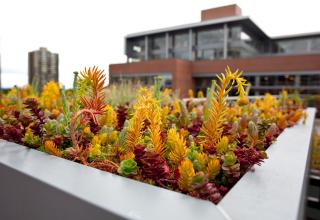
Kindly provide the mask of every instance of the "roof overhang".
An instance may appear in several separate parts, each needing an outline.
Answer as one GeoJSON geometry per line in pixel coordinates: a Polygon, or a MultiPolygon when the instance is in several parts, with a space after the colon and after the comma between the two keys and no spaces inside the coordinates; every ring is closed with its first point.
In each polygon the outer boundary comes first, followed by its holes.
{"type": "Polygon", "coordinates": [[[287,35],[272,37],[273,40],[279,40],[296,39],[305,38],[320,37],[320,32],[311,32],[309,33],[303,33],[297,34],[287,35]]]}
{"type": "Polygon", "coordinates": [[[231,17],[227,17],[211,20],[182,25],[165,28],[148,31],[141,32],[130,34],[125,36],[125,38],[129,38],[142,37],[142,36],[158,34],[167,32],[171,32],[175,31],[200,28],[202,27],[214,25],[229,24],[240,24],[245,25],[245,26],[253,31],[260,36],[260,37],[269,39],[269,38],[248,16],[233,16],[231,17]]]}

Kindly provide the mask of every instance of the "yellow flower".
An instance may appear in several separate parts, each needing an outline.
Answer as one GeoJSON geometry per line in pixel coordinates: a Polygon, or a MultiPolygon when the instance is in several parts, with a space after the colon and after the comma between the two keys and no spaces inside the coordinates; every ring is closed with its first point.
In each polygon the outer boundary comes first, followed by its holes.
{"type": "Polygon", "coordinates": [[[192,89],[189,89],[188,92],[188,97],[190,98],[194,98],[194,94],[192,89]]]}
{"type": "Polygon", "coordinates": [[[207,100],[209,108],[208,108],[206,113],[207,117],[203,122],[201,130],[202,134],[201,141],[205,148],[212,148],[220,139],[223,133],[223,125],[226,119],[227,109],[228,111],[228,106],[226,100],[228,94],[233,87],[236,87],[240,97],[245,97],[246,93],[243,86],[246,86],[246,80],[242,77],[242,73],[237,70],[235,72],[231,72],[230,67],[226,67],[225,74],[222,73],[219,75],[217,77],[220,83],[218,83],[214,80],[215,89],[212,93],[213,96],[207,100]]]}
{"type": "Polygon", "coordinates": [[[133,152],[129,152],[125,154],[120,156],[120,159],[121,161],[126,160],[134,159],[135,158],[135,154],[133,152]]]}
{"type": "Polygon", "coordinates": [[[58,83],[54,82],[55,81],[51,81],[46,84],[45,84],[40,96],[40,102],[43,107],[49,110],[51,110],[55,108],[57,108],[59,99],[60,97],[60,91],[58,83]]]}
{"type": "Polygon", "coordinates": [[[92,139],[91,144],[94,145],[100,145],[101,143],[101,142],[98,135],[95,135],[92,139]]]}
{"type": "Polygon", "coordinates": [[[206,171],[208,175],[208,178],[211,180],[213,180],[220,172],[221,167],[220,162],[219,160],[214,158],[215,159],[211,159],[208,164],[206,171]]]}
{"type": "Polygon", "coordinates": [[[186,138],[189,134],[188,130],[187,130],[183,128],[182,127],[179,131],[180,136],[184,138],[186,138]]]}
{"type": "Polygon", "coordinates": [[[90,127],[86,127],[83,129],[83,133],[86,134],[90,134],[91,132],[90,127]]]}
{"type": "Polygon", "coordinates": [[[168,106],[164,106],[162,109],[161,120],[162,122],[166,122],[165,121],[169,113],[169,107],[168,106]]]}
{"type": "Polygon", "coordinates": [[[191,191],[192,187],[192,179],[195,174],[195,173],[192,162],[189,160],[185,160],[180,164],[179,169],[180,176],[178,182],[179,188],[183,191],[191,191]]]}
{"type": "Polygon", "coordinates": [[[18,89],[15,87],[14,87],[8,92],[7,96],[10,98],[14,98],[13,97],[17,98],[18,96],[18,89]]]}
{"type": "Polygon", "coordinates": [[[101,134],[100,135],[100,141],[102,145],[105,145],[107,141],[107,133],[103,133],[101,134]]]}
{"type": "Polygon", "coordinates": [[[117,115],[115,111],[114,111],[112,106],[111,105],[107,105],[104,109],[104,113],[101,117],[100,120],[100,124],[102,125],[106,125],[110,127],[115,126],[117,122],[117,115]]]}
{"type": "Polygon", "coordinates": [[[109,137],[109,142],[111,143],[115,142],[118,138],[118,131],[114,130],[115,131],[112,131],[109,137]]]}
{"type": "Polygon", "coordinates": [[[228,138],[229,137],[223,136],[219,141],[216,146],[216,149],[219,154],[223,154],[227,152],[228,148],[229,141],[228,138]]]}
{"type": "Polygon", "coordinates": [[[52,109],[51,113],[51,117],[55,118],[59,118],[58,117],[60,113],[61,112],[57,109],[52,109]]]}
{"type": "Polygon", "coordinates": [[[198,169],[197,167],[198,171],[203,171],[206,167],[208,157],[207,154],[206,154],[202,152],[198,153],[197,153],[195,157],[196,161],[197,159],[198,169]]]}
{"type": "Polygon", "coordinates": [[[199,92],[198,90],[197,97],[198,98],[203,98],[204,96],[203,92],[200,90],[199,92]]]}
{"type": "Polygon", "coordinates": [[[173,165],[177,165],[178,166],[182,160],[183,161],[185,159],[187,152],[186,143],[183,137],[176,132],[175,129],[171,128],[170,130],[169,128],[167,139],[167,150],[169,153],[169,160],[173,165]]]}
{"type": "Polygon", "coordinates": [[[100,157],[101,153],[101,145],[97,144],[93,145],[90,145],[89,150],[89,156],[92,157],[100,157]]]}
{"type": "Polygon", "coordinates": [[[175,101],[174,99],[173,108],[172,114],[177,114],[181,113],[181,109],[180,106],[179,101],[177,98],[175,101]]]}
{"type": "Polygon", "coordinates": [[[57,156],[61,157],[62,153],[61,152],[57,147],[53,141],[49,140],[45,141],[45,143],[44,148],[47,153],[57,156]]]}

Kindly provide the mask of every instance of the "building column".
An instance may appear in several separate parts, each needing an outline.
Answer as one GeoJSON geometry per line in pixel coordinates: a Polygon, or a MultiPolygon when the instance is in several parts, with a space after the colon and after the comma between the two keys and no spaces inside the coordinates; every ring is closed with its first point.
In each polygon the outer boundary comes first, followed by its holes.
{"type": "Polygon", "coordinates": [[[149,48],[148,44],[149,46],[148,41],[148,36],[145,36],[145,60],[148,60],[148,56],[149,52],[148,54],[149,50],[149,48]]]}
{"type": "Polygon", "coordinates": [[[228,45],[228,29],[227,24],[224,24],[224,37],[223,52],[223,58],[226,59],[227,59],[228,45]]]}
{"type": "Polygon", "coordinates": [[[193,52],[192,54],[193,50],[192,52],[193,47],[192,49],[193,45],[192,36],[192,29],[189,29],[189,49],[188,47],[189,55],[189,60],[193,60],[193,52]]]}
{"type": "Polygon", "coordinates": [[[301,83],[301,75],[295,75],[295,83],[294,84],[295,88],[296,88],[300,87],[301,83]]]}
{"type": "Polygon", "coordinates": [[[168,59],[169,57],[169,34],[167,31],[165,34],[165,58],[168,59]]]}
{"type": "Polygon", "coordinates": [[[259,94],[258,88],[260,87],[260,76],[255,76],[255,85],[251,85],[253,86],[257,89],[254,90],[254,94],[256,95],[260,95],[259,94]]]}
{"type": "Polygon", "coordinates": [[[193,86],[192,69],[192,62],[187,60],[178,60],[174,61],[174,68],[172,72],[172,89],[175,91],[179,91],[181,97],[187,97],[188,95],[188,90],[191,89],[193,90],[194,84],[193,86]]]}

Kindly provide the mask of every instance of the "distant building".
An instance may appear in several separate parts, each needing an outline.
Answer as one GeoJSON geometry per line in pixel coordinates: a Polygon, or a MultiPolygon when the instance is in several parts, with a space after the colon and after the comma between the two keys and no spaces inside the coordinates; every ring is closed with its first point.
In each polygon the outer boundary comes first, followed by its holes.
{"type": "Polygon", "coordinates": [[[252,85],[250,95],[264,94],[266,92],[277,93],[284,88],[290,91],[297,90],[304,94],[311,94],[320,93],[320,32],[275,37],[271,37],[264,33],[249,17],[241,15],[241,9],[235,4],[201,11],[201,22],[131,34],[125,36],[125,54],[127,58],[127,63],[111,64],[109,68],[111,82],[116,82],[122,79],[138,80],[143,83],[152,84],[154,76],[162,75],[165,79],[165,85],[169,85],[174,89],[180,90],[182,96],[186,96],[189,88],[205,92],[207,87],[210,87],[212,79],[215,79],[217,74],[222,72],[228,64],[234,71],[237,67],[245,72],[245,76],[252,85]]]}
{"type": "Polygon", "coordinates": [[[42,89],[44,85],[48,82],[52,80],[58,82],[59,78],[59,59],[58,54],[49,52],[47,48],[41,47],[40,49],[35,51],[29,52],[28,57],[28,81],[30,85],[33,81],[34,81],[38,83],[39,87],[39,89],[42,89]]]}

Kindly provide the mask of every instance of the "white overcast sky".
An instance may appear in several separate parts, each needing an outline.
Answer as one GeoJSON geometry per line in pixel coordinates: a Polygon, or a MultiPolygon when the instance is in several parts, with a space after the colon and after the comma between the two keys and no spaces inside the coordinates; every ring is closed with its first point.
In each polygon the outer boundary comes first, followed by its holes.
{"type": "Polygon", "coordinates": [[[85,66],[98,65],[107,72],[109,63],[119,63],[127,61],[124,55],[124,38],[126,34],[172,26],[200,21],[200,10],[234,3],[238,4],[242,9],[243,14],[250,16],[256,24],[270,36],[275,36],[308,32],[315,32],[320,31],[320,0],[240,0],[236,1],[228,0],[120,0],[6,0],[0,0],[0,48],[2,60],[2,79],[3,87],[10,87],[14,85],[25,85],[27,81],[27,53],[42,46],[47,48],[52,52],[59,53],[60,63],[60,81],[68,87],[72,86],[73,71],[80,70],[85,66]]]}

